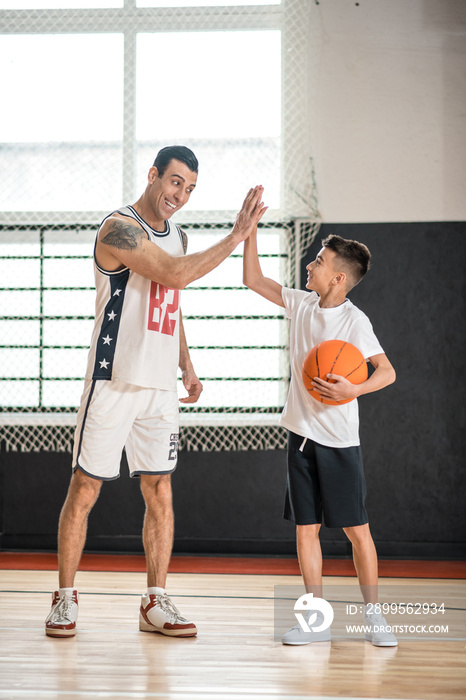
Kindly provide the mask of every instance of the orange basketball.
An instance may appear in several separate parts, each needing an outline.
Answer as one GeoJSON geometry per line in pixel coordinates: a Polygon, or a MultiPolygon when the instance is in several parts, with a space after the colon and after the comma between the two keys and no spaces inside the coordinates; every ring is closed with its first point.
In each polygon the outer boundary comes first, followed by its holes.
{"type": "Polygon", "coordinates": [[[347,342],[339,340],[328,340],[320,343],[310,350],[306,356],[302,368],[302,376],[305,387],[311,396],[320,402],[330,405],[335,405],[347,403],[354,399],[334,401],[322,397],[311,384],[315,376],[327,381],[334,382],[336,380],[327,380],[327,374],[331,373],[345,377],[349,381],[354,384],[359,384],[365,381],[368,376],[367,364],[361,352],[353,345],[347,342]]]}

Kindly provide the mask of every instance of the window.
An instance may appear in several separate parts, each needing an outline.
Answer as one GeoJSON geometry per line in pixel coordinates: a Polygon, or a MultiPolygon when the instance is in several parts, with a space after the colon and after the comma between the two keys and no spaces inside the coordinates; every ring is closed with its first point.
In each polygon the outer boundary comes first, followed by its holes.
{"type": "Polygon", "coordinates": [[[14,95],[8,108],[0,111],[0,131],[3,141],[0,152],[0,160],[5,179],[0,195],[0,207],[3,212],[54,212],[109,209],[120,201],[122,184],[123,70],[123,36],[115,34],[35,35],[5,36],[0,43],[0,69],[4,94],[14,95]],[[104,109],[103,105],[113,105],[112,109],[104,109]]]}
{"type": "MultiPolygon", "coordinates": [[[[0,31],[5,35],[0,45],[0,68],[5,93],[16,96],[0,116],[0,167],[6,175],[0,196],[1,220],[70,221],[97,219],[116,206],[133,201],[145,185],[148,170],[158,149],[168,143],[184,143],[192,148],[200,160],[200,182],[195,196],[181,218],[185,221],[227,221],[237,211],[249,186],[260,183],[266,187],[271,219],[282,219],[285,212],[283,170],[286,115],[282,109],[283,19],[280,2],[245,1],[151,0],[66,0],[57,4],[54,0],[0,0],[0,31]]],[[[306,0],[292,0],[301,5],[306,0]]]]}
{"type": "Polygon", "coordinates": [[[192,147],[200,161],[199,184],[185,211],[231,211],[238,209],[250,185],[263,184],[267,193],[267,200],[271,209],[280,210],[280,128],[281,124],[280,75],[281,52],[279,31],[212,32],[140,33],[137,42],[136,105],[137,164],[138,182],[144,182],[148,169],[159,146],[180,141],[192,147]],[[159,56],[170,57],[162,72],[153,69],[159,56]],[[250,77],[260,59],[260,80],[250,77]],[[258,99],[258,82],[266,99],[258,99]]]}

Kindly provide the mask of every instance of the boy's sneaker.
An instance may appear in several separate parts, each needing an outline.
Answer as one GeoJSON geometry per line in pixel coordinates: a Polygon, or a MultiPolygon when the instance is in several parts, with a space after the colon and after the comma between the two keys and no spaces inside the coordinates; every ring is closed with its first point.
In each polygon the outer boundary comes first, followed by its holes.
{"type": "Polygon", "coordinates": [[[283,635],[282,640],[282,644],[293,645],[303,645],[315,642],[322,642],[331,641],[331,632],[330,628],[320,632],[305,632],[299,623],[296,625],[283,635]]]}
{"type": "Polygon", "coordinates": [[[381,613],[375,614],[376,613],[368,614],[364,611],[364,624],[371,629],[365,632],[365,638],[367,641],[371,641],[374,646],[388,647],[398,646],[398,642],[386,620],[381,613]]]}
{"type": "Polygon", "coordinates": [[[152,595],[143,594],[141,602],[139,621],[139,630],[147,632],[158,632],[165,635],[180,637],[192,637],[197,635],[197,629],[195,624],[182,617],[168,595],[152,595]]]}
{"type": "Polygon", "coordinates": [[[52,595],[52,607],[50,612],[45,621],[45,631],[48,636],[57,637],[73,637],[76,633],[76,622],[78,614],[78,593],[74,589],[71,594],[60,595],[56,590],[52,595]]]}

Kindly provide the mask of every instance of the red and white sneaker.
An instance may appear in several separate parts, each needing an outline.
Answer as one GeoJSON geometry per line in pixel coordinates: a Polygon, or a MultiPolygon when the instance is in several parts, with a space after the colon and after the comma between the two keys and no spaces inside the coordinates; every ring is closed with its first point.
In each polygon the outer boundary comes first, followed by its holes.
{"type": "Polygon", "coordinates": [[[139,621],[139,630],[147,632],[157,632],[168,636],[185,637],[192,637],[197,635],[197,629],[195,624],[182,617],[168,595],[164,594],[160,595],[152,595],[143,594],[141,602],[139,621]]]}
{"type": "Polygon", "coordinates": [[[45,621],[45,631],[48,636],[57,637],[73,637],[76,633],[76,622],[78,614],[78,594],[76,590],[72,590],[72,594],[65,594],[61,596],[57,590],[52,595],[52,607],[50,612],[45,621]]]}

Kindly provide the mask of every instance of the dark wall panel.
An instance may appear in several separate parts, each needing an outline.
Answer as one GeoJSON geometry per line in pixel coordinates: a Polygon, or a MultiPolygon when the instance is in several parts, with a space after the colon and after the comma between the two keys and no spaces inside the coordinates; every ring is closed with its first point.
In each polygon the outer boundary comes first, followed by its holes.
{"type": "MultiPolygon", "coordinates": [[[[281,518],[286,471],[285,450],[265,452],[198,452],[180,453],[178,466],[172,478],[175,515],[175,551],[184,552],[264,553],[291,553],[295,551],[293,526],[281,518]]],[[[4,547],[55,549],[59,514],[68,488],[71,460],[69,455],[61,453],[1,453],[0,459],[3,499],[3,522],[2,543],[4,547]]],[[[144,507],[138,479],[129,479],[126,460],[123,456],[120,479],[104,483],[100,496],[89,518],[87,545],[88,551],[142,551],[141,535],[144,507]]]]}
{"type": "Polygon", "coordinates": [[[368,504],[374,537],[381,545],[391,543],[394,553],[412,548],[411,543],[426,543],[418,548],[428,553],[448,550],[448,543],[455,543],[454,551],[463,552],[466,539],[464,381],[458,368],[465,355],[466,342],[464,273],[466,260],[466,225],[462,223],[409,223],[405,224],[365,224],[323,225],[316,240],[303,261],[302,272],[303,287],[306,279],[305,265],[312,260],[321,248],[321,240],[332,232],[367,244],[372,254],[372,268],[364,280],[349,295],[352,301],[368,315],[379,339],[397,372],[397,382],[382,391],[360,398],[361,436],[368,487],[368,504]]]}

